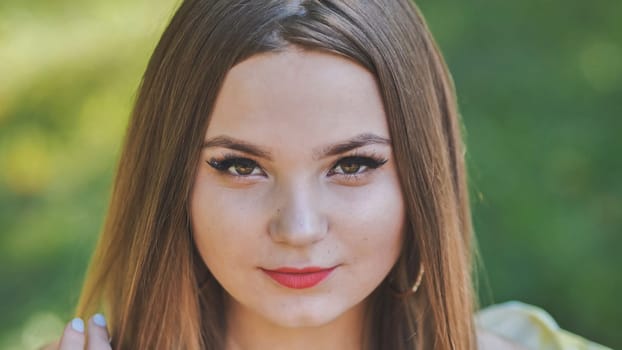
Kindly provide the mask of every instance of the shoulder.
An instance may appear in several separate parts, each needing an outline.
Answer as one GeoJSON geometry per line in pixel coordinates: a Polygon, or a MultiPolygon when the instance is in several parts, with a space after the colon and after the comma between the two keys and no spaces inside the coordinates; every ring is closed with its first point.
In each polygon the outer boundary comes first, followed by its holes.
{"type": "Polygon", "coordinates": [[[490,306],[479,311],[476,315],[476,322],[478,329],[478,345],[480,350],[493,349],[540,349],[561,350],[574,349],[611,350],[608,348],[597,344],[560,328],[550,314],[538,307],[516,301],[511,301],[490,306]],[[505,341],[505,347],[491,345],[500,341],[505,341]]]}
{"type": "Polygon", "coordinates": [[[482,328],[477,328],[477,350],[526,350],[528,349],[519,344],[503,337],[492,332],[482,328]]]}

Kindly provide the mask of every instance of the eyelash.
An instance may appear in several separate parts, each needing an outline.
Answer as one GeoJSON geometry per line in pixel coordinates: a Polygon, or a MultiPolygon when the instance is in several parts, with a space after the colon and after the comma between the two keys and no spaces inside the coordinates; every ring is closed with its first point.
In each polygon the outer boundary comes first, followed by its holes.
{"type": "Polygon", "coordinates": [[[224,173],[222,174],[238,177],[246,177],[254,174],[253,173],[244,175],[240,174],[235,174],[229,171],[230,168],[236,165],[241,165],[260,169],[262,174],[265,175],[256,162],[248,158],[241,157],[237,155],[233,154],[225,154],[219,159],[213,158],[206,162],[210,165],[210,166],[219,172],[224,173]]]}
{"type": "Polygon", "coordinates": [[[371,154],[369,155],[355,154],[353,155],[344,157],[335,162],[327,174],[330,176],[340,176],[347,180],[354,181],[374,170],[379,168],[385,164],[388,160],[385,158],[371,154]],[[337,172],[334,170],[338,167],[342,167],[347,163],[356,165],[358,167],[357,171],[353,173],[337,172]]]}
{"type": "MultiPolygon", "coordinates": [[[[347,181],[353,181],[358,179],[362,176],[366,175],[371,171],[380,168],[389,160],[374,154],[362,155],[364,154],[354,154],[342,158],[335,162],[328,172],[327,176],[339,176],[343,178],[347,181]],[[335,169],[349,163],[359,167],[355,173],[345,173],[342,168],[340,172],[336,172],[335,169]],[[364,169],[361,172],[360,168],[364,169]]],[[[255,175],[266,175],[256,162],[250,159],[233,154],[225,154],[219,159],[213,158],[207,161],[210,166],[219,172],[232,177],[243,178],[255,175]],[[233,173],[230,169],[238,164],[246,167],[254,167],[250,174],[239,174],[233,173]],[[254,174],[256,169],[259,169],[260,174],[254,174]]]]}

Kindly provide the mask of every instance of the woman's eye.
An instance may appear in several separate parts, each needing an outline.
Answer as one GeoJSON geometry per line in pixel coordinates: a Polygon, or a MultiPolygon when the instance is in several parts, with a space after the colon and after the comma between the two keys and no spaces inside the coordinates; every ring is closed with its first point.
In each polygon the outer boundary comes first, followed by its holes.
{"type": "Polygon", "coordinates": [[[208,164],[218,171],[227,173],[236,176],[243,176],[260,175],[264,174],[261,169],[255,161],[245,158],[228,158],[221,160],[217,160],[213,159],[207,162],[208,164]]]}
{"type": "Polygon", "coordinates": [[[330,170],[329,175],[339,174],[342,175],[356,175],[361,174],[371,169],[375,169],[381,166],[386,163],[386,160],[377,160],[372,158],[366,157],[352,156],[354,157],[347,157],[340,160],[336,163],[334,167],[330,170]]]}

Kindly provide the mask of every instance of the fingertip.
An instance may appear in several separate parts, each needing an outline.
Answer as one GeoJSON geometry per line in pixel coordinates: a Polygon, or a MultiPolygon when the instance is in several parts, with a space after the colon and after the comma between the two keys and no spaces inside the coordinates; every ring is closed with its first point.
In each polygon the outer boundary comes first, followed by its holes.
{"type": "Polygon", "coordinates": [[[72,329],[79,333],[82,333],[83,335],[85,327],[84,322],[81,318],[76,317],[70,322],[71,326],[72,329]]]}
{"type": "Polygon", "coordinates": [[[88,348],[95,350],[110,350],[110,337],[106,326],[107,323],[103,315],[98,313],[94,315],[89,319],[88,326],[88,331],[89,335],[88,340],[88,348]]]}
{"type": "Polygon", "coordinates": [[[79,349],[83,349],[85,342],[85,326],[84,321],[80,318],[74,318],[66,325],[65,329],[61,338],[60,343],[59,350],[79,349]]]}
{"type": "Polygon", "coordinates": [[[102,314],[98,313],[92,317],[94,323],[99,326],[102,327],[106,327],[107,324],[105,318],[102,314]]]}

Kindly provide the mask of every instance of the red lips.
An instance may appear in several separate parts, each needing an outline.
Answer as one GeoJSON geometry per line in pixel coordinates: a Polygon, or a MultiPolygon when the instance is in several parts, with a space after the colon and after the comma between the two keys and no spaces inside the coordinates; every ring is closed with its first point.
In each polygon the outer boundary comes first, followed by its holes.
{"type": "Polygon", "coordinates": [[[335,266],[330,268],[312,267],[306,267],[301,269],[289,267],[284,267],[272,270],[262,269],[267,275],[280,284],[286,287],[294,289],[303,289],[312,287],[318,284],[331,274],[330,273],[337,267],[335,266]]]}

